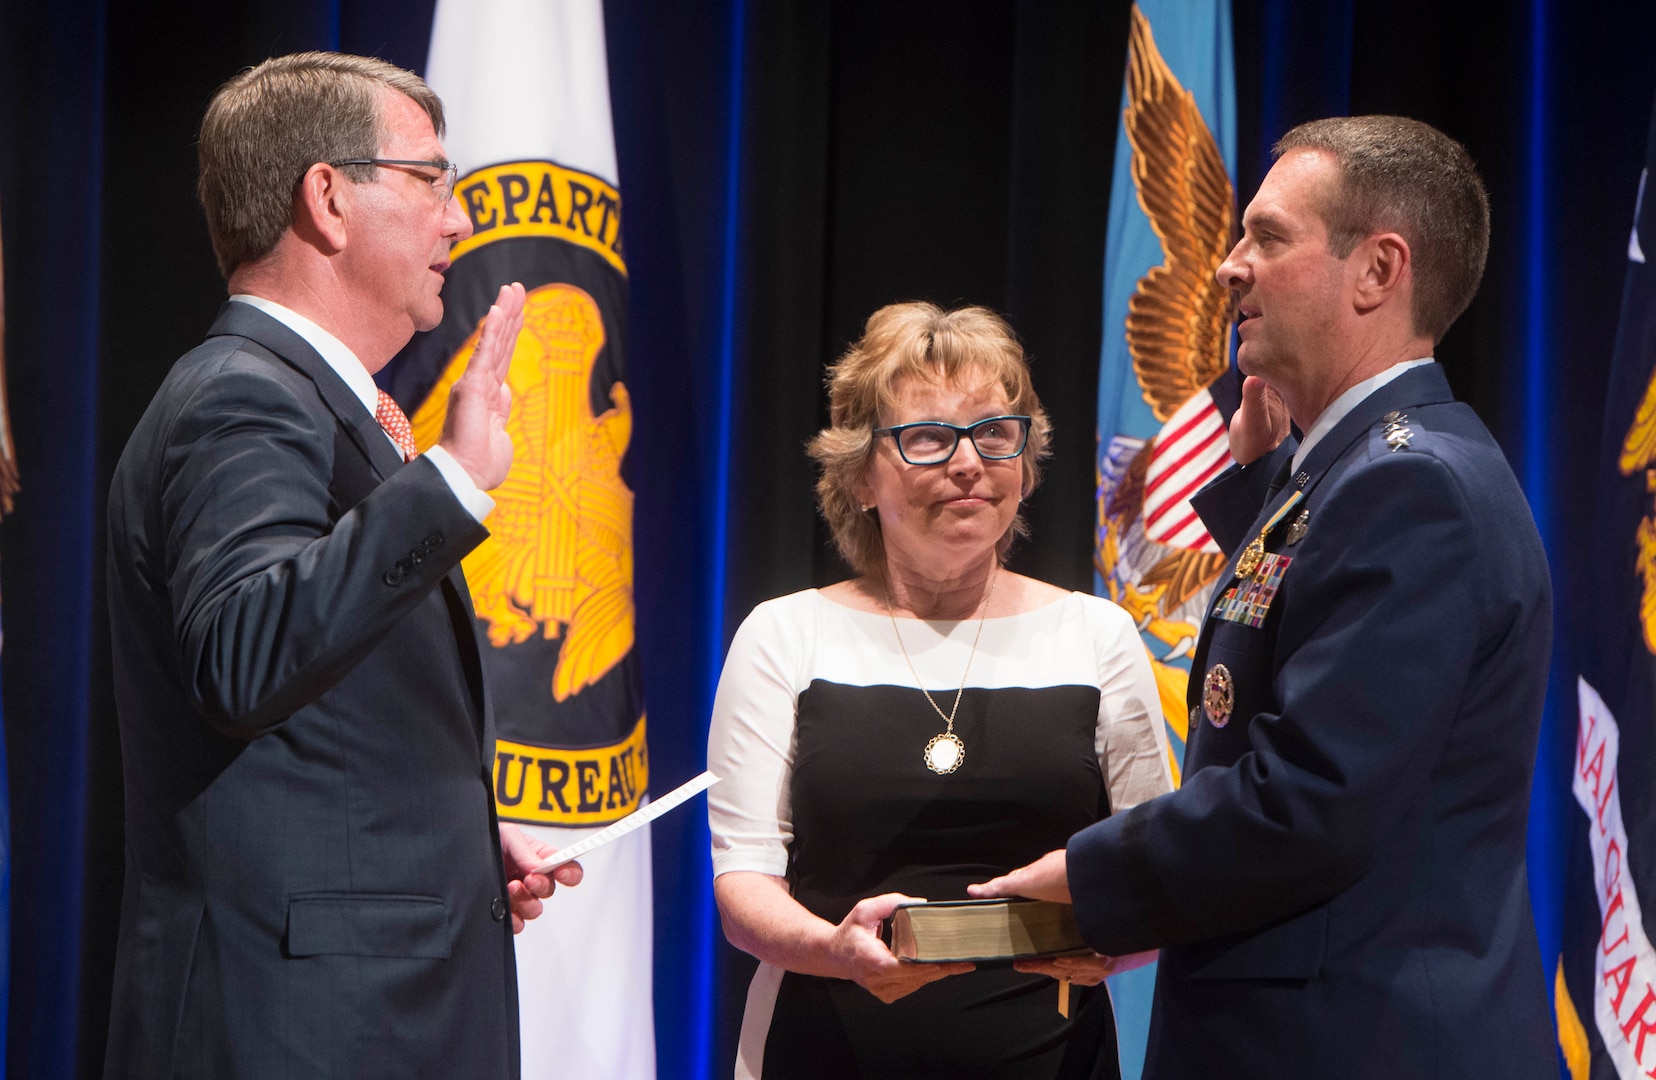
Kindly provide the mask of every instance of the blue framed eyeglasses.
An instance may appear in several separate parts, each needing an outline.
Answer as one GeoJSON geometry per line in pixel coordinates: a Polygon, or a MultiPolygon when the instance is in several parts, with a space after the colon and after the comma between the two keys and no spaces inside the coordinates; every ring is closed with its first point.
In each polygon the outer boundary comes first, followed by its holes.
{"type": "Polygon", "coordinates": [[[1032,418],[1026,415],[1005,415],[985,419],[968,426],[959,426],[936,421],[923,421],[873,429],[873,437],[893,437],[903,461],[916,466],[941,465],[951,460],[963,436],[972,441],[979,457],[985,460],[1004,460],[1020,457],[1026,446],[1032,418]]]}
{"type": "Polygon", "coordinates": [[[458,176],[458,165],[445,160],[424,160],[361,158],[334,161],[327,163],[333,167],[356,166],[366,166],[400,168],[429,168],[439,170],[439,176],[422,176],[431,184],[441,203],[446,204],[452,196],[458,176]]]}

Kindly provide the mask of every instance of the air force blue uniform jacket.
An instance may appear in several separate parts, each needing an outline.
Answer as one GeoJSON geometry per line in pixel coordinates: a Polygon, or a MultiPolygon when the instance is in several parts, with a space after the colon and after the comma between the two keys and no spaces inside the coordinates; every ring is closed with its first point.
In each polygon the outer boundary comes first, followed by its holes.
{"type": "Polygon", "coordinates": [[[1078,920],[1091,946],[1110,955],[1162,946],[1145,1077],[1557,1078],[1548,1004],[1525,878],[1527,804],[1551,648],[1549,568],[1527,505],[1503,453],[1470,408],[1454,401],[1438,364],[1411,370],[1362,400],[1290,473],[1293,438],[1257,464],[1227,472],[1196,497],[1196,509],[1231,559],[1216,585],[1191,669],[1189,734],[1183,789],[1107,819],[1071,838],[1067,865],[1078,920]]]}

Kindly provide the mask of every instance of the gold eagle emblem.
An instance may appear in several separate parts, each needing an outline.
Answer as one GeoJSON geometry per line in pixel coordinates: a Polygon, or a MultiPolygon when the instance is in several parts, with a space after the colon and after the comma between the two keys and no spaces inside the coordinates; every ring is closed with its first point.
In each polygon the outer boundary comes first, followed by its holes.
{"type": "Polygon", "coordinates": [[[1125,333],[1143,396],[1158,421],[1166,422],[1181,405],[1218,378],[1228,368],[1228,340],[1232,309],[1228,292],[1214,278],[1233,241],[1233,191],[1219,149],[1191,93],[1182,87],[1155,45],[1148,21],[1135,3],[1131,12],[1127,104],[1123,117],[1132,152],[1131,169],[1140,205],[1161,244],[1165,261],[1141,278],[1130,301],[1125,333]]]}
{"type": "MultiPolygon", "coordinates": [[[[1131,166],[1138,201],[1162,247],[1164,261],[1141,278],[1130,301],[1125,334],[1142,394],[1157,421],[1166,422],[1179,407],[1226,372],[1232,307],[1228,292],[1214,278],[1233,241],[1233,190],[1218,147],[1192,93],[1183,87],[1156,47],[1149,22],[1136,4],[1131,8],[1127,101],[1123,121],[1132,153],[1131,166]]],[[[1142,579],[1146,585],[1167,587],[1160,600],[1170,610],[1213,582],[1226,560],[1222,554],[1178,549],[1161,560],[1142,579]]],[[[1142,511],[1143,483],[1122,494],[1137,495],[1115,503],[1129,521],[1142,511]]],[[[1146,467],[1155,445],[1151,439],[1139,453],[1146,467]]]]}
{"type": "MultiPolygon", "coordinates": [[[[514,405],[506,428],[514,443],[514,459],[506,481],[492,493],[497,505],[485,523],[492,534],[462,561],[478,617],[487,622],[489,644],[502,649],[524,641],[537,630],[548,640],[565,635],[551,682],[552,699],[561,702],[596,682],[628,654],[635,640],[632,535],[633,496],[619,473],[633,427],[629,393],[619,380],[609,390],[612,407],[594,416],[590,402],[591,373],[606,339],[599,307],[587,292],[567,283],[553,283],[529,291],[523,325],[507,378],[514,405]]],[[[416,443],[422,450],[438,442],[449,393],[476,347],[479,331],[474,331],[456,353],[411,421],[416,443]]]]}
{"type": "MultiPolygon", "coordinates": [[[[1656,375],[1653,376],[1635,412],[1635,416],[1625,437],[1618,463],[1620,474],[1630,477],[1644,470],[1647,493],[1656,493],[1656,375]]],[[[1635,569],[1644,583],[1638,613],[1647,651],[1656,654],[1656,507],[1640,520],[1635,536],[1635,569]]]]}

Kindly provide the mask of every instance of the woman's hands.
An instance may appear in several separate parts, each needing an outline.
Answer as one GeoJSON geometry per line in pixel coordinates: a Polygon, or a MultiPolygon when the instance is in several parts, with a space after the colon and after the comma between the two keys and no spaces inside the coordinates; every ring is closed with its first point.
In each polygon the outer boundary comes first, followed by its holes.
{"type": "Polygon", "coordinates": [[[975,970],[972,963],[916,963],[903,961],[894,956],[880,938],[880,925],[900,904],[920,899],[897,893],[887,893],[860,901],[834,929],[829,942],[830,956],[841,971],[840,977],[854,981],[883,1002],[891,1003],[938,979],[975,970]]]}
{"type": "Polygon", "coordinates": [[[880,923],[900,904],[918,899],[895,892],[862,899],[837,926],[817,917],[793,899],[783,878],[753,872],[737,871],[717,875],[713,886],[727,938],[733,946],[787,971],[854,981],[885,1003],[895,1001],[936,980],[973,970],[971,963],[920,964],[898,960],[879,938],[880,923]]]}

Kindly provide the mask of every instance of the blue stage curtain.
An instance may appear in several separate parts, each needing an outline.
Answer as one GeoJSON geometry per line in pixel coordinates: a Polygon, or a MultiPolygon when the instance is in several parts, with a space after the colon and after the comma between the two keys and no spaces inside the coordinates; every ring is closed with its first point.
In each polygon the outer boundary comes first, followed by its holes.
{"type": "MultiPolygon", "coordinates": [[[[704,769],[706,723],[727,639],[725,593],[731,430],[732,385],[733,233],[739,224],[734,156],[739,152],[742,80],[741,0],[685,5],[642,0],[605,0],[616,153],[626,201],[622,236],[629,266],[628,363],[636,422],[625,475],[637,498],[634,537],[638,643],[650,724],[651,771],[658,794],[704,769]]],[[[716,1059],[715,915],[712,906],[710,852],[703,799],[653,824],[657,1076],[703,1080],[716,1059]]]]}
{"type": "Polygon", "coordinates": [[[103,615],[93,596],[98,494],[95,486],[98,401],[98,309],[100,293],[104,12],[101,3],[0,8],[0,41],[5,43],[0,199],[5,214],[8,372],[17,447],[23,464],[25,489],[4,525],[3,587],[13,630],[4,653],[5,712],[13,814],[9,1066],[11,1076],[71,1076],[77,1045],[85,778],[93,621],[103,615]]]}

